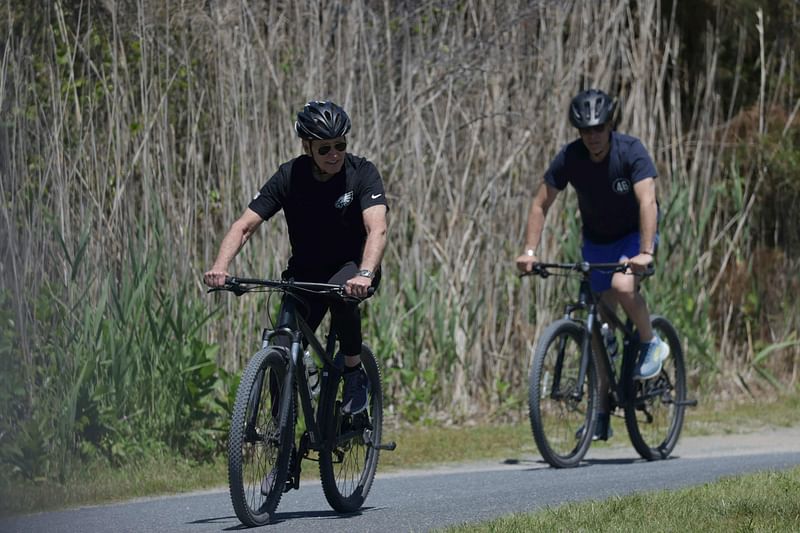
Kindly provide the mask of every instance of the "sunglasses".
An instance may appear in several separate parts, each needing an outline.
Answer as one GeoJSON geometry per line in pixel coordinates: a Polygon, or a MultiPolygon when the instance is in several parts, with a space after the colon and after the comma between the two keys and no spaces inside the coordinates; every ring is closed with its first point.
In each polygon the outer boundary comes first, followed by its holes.
{"type": "Polygon", "coordinates": [[[347,142],[340,142],[333,145],[325,145],[318,148],[317,153],[320,155],[325,155],[330,152],[331,148],[335,148],[339,152],[344,152],[347,147],[347,142]]]}
{"type": "Polygon", "coordinates": [[[591,133],[589,132],[596,133],[602,133],[605,129],[606,124],[600,124],[602,125],[591,126],[593,127],[580,128],[579,131],[584,134],[591,133]]]}

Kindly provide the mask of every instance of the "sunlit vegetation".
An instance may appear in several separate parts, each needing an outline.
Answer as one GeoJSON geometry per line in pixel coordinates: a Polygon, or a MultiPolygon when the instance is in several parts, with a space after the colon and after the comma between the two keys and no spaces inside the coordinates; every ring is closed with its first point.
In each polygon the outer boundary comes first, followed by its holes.
{"type": "MultiPolygon", "coordinates": [[[[332,98],[346,107],[353,119],[352,150],[377,162],[388,190],[391,232],[380,293],[365,306],[365,331],[385,368],[387,417],[429,425],[472,419],[515,421],[525,411],[530,350],[541,329],[558,314],[573,289],[551,280],[520,280],[513,270],[531,194],[556,149],[574,136],[566,120],[567,101],[582,87],[599,86],[620,97],[619,130],[641,137],[656,159],[662,217],[658,275],[645,288],[653,310],[671,317],[685,341],[691,388],[703,397],[774,396],[797,388],[800,331],[797,178],[800,155],[798,6],[788,0],[762,14],[744,0],[719,9],[705,1],[702,27],[670,2],[404,2],[345,1],[241,2],[106,2],[10,0],[0,10],[3,44],[0,71],[0,471],[17,478],[66,480],[74,467],[92,459],[125,465],[165,450],[193,461],[212,461],[224,444],[231,396],[244,361],[255,351],[271,305],[266,298],[205,294],[200,275],[212,262],[223,233],[278,164],[301,152],[292,129],[293,114],[310,98],[332,98]]],[[[277,217],[247,245],[233,267],[238,275],[279,276],[289,253],[283,219],[277,217]]],[[[579,231],[574,194],[561,196],[550,216],[541,256],[567,260],[577,257],[579,231]]]]}

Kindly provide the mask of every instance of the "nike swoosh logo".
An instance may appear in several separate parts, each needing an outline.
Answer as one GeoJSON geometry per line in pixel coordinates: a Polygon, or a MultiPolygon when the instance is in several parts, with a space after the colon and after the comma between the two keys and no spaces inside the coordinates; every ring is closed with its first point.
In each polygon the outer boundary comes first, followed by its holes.
{"type": "Polygon", "coordinates": [[[371,195],[372,200],[373,199],[376,199],[380,197],[381,195],[382,197],[382,193],[378,194],[375,194],[371,195]]]}

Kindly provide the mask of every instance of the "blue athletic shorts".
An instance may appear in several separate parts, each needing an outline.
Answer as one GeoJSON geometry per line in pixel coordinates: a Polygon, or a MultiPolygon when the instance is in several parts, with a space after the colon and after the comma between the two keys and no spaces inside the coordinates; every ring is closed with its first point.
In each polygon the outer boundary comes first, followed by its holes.
{"type": "MultiPolygon", "coordinates": [[[[634,257],[639,254],[640,246],[640,235],[638,231],[629,234],[617,241],[607,244],[599,244],[591,242],[584,237],[582,248],[582,252],[583,260],[590,263],[609,263],[620,262],[634,257]]],[[[596,292],[602,292],[611,288],[611,281],[613,274],[600,271],[593,270],[590,275],[590,281],[592,290],[596,292]]],[[[658,240],[658,234],[655,235],[655,243],[657,246],[658,240]]]]}

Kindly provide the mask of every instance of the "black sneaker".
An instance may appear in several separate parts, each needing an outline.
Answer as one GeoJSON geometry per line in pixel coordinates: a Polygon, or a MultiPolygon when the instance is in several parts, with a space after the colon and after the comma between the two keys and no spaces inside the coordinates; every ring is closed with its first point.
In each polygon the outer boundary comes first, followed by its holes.
{"type": "Polygon", "coordinates": [[[343,403],[341,410],[343,414],[356,414],[366,409],[367,405],[368,387],[368,380],[363,368],[359,365],[357,370],[343,373],[344,384],[343,403]]]}

